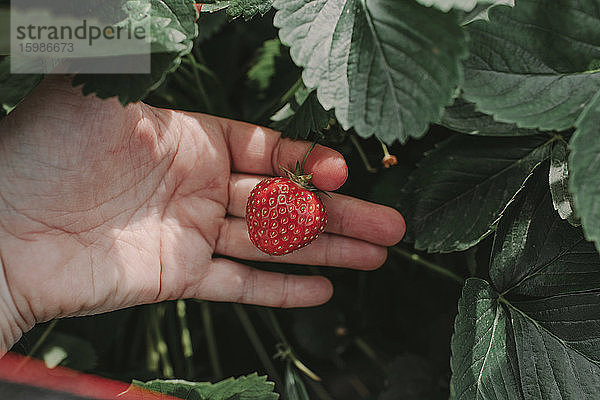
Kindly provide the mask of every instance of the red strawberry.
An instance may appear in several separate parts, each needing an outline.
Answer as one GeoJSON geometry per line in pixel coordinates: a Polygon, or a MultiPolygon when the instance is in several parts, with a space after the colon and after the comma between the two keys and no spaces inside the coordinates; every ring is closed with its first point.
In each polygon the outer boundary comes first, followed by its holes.
{"type": "Polygon", "coordinates": [[[246,219],[249,236],[253,244],[268,255],[284,255],[307,245],[319,236],[325,228],[327,221],[327,212],[321,200],[315,191],[308,190],[310,175],[295,175],[284,169],[290,178],[279,177],[264,179],[253,188],[248,199],[246,210],[246,219]]]}

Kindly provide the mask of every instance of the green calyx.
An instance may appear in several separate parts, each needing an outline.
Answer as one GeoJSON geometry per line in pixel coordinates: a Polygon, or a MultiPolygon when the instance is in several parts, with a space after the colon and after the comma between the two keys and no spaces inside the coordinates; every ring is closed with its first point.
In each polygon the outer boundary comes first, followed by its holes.
{"type": "Polygon", "coordinates": [[[297,160],[295,168],[291,171],[280,165],[280,168],[290,180],[298,185],[303,188],[313,192],[322,193],[330,197],[328,193],[317,188],[311,183],[311,180],[313,175],[312,173],[306,174],[304,173],[302,165],[297,160]]]}
{"type": "Polygon", "coordinates": [[[295,183],[304,188],[308,190],[315,191],[319,190],[311,183],[313,173],[305,174],[304,173],[303,169],[301,165],[297,160],[294,170],[292,171],[281,166],[280,167],[287,177],[295,183]]]}
{"type": "Polygon", "coordinates": [[[312,173],[306,174],[304,172],[304,167],[310,153],[316,146],[317,142],[315,140],[307,151],[302,162],[297,161],[293,172],[285,168],[280,165],[280,168],[290,180],[305,189],[313,192],[322,193],[329,197],[331,197],[328,193],[319,189],[312,185],[311,180],[313,175],[312,173]]]}

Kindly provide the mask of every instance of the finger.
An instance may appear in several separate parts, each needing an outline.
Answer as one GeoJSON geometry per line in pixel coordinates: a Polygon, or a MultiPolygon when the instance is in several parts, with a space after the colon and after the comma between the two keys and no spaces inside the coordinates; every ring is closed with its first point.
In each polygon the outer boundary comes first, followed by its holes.
{"type": "MultiPolygon", "coordinates": [[[[280,165],[286,168],[293,168],[297,161],[302,162],[312,143],[304,141],[296,141],[289,139],[282,139],[280,133],[270,129],[242,122],[225,119],[220,119],[230,150],[233,171],[252,174],[271,175],[281,175],[280,165]]],[[[312,183],[317,187],[323,190],[334,190],[340,187],[346,180],[348,172],[345,160],[339,152],[318,144],[311,152],[305,164],[305,171],[313,174],[312,183]]]]}
{"type": "Polygon", "coordinates": [[[333,291],[331,283],[325,277],[315,276],[298,276],[258,270],[233,261],[221,258],[214,258],[209,265],[206,275],[190,291],[192,297],[199,297],[206,300],[235,302],[275,307],[304,307],[321,305],[331,298],[333,291]]]}
{"type": "Polygon", "coordinates": [[[248,236],[245,220],[231,217],[226,219],[216,244],[215,253],[246,260],[330,266],[341,267],[364,270],[376,269],[382,265],[387,257],[387,249],[367,242],[346,237],[328,234],[323,234],[308,246],[283,256],[270,256],[256,248],[251,242],[248,236]]]}
{"type": "MultiPolygon", "coordinates": [[[[392,208],[368,202],[347,196],[334,193],[330,193],[331,198],[321,196],[328,213],[328,224],[325,231],[371,242],[383,246],[391,246],[399,242],[404,235],[406,229],[404,220],[401,214],[392,208]]],[[[228,213],[237,217],[245,217],[245,211],[247,199],[253,187],[265,177],[240,174],[233,174],[230,179],[228,213]]]]}
{"type": "Polygon", "coordinates": [[[392,246],[398,243],[404,236],[406,229],[404,218],[398,211],[390,207],[385,206],[361,200],[348,196],[332,193],[330,198],[324,196],[323,201],[328,213],[328,231],[364,240],[384,246],[392,246]]]}

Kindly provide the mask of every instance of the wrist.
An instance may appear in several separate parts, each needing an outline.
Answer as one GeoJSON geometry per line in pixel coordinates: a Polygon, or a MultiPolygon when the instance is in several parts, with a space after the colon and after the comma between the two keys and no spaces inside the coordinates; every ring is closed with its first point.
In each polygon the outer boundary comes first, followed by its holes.
{"type": "MultiPolygon", "coordinates": [[[[6,201],[5,194],[11,192],[10,187],[7,183],[6,175],[0,174],[0,192],[4,195],[0,196],[0,357],[10,350],[23,334],[31,329],[35,324],[36,320],[29,307],[29,301],[19,293],[11,283],[11,276],[14,282],[14,271],[10,268],[19,267],[19,260],[24,258],[15,255],[14,250],[17,242],[15,234],[22,230],[22,221],[19,215],[14,212],[13,207],[6,201]]],[[[0,160],[7,161],[7,156],[0,151],[0,160]]],[[[9,170],[3,162],[0,166],[3,171],[9,170]]],[[[20,270],[26,271],[26,268],[20,270]]]]}
{"type": "Polygon", "coordinates": [[[31,327],[20,314],[13,299],[10,289],[6,280],[6,273],[4,263],[0,252],[0,358],[19,340],[23,333],[31,327]]]}
{"type": "MultiPolygon", "coordinates": [[[[21,336],[26,332],[32,328],[35,324],[35,319],[32,313],[22,312],[28,308],[19,307],[16,297],[20,298],[18,293],[15,293],[10,284],[10,277],[11,273],[6,256],[5,250],[10,247],[10,239],[3,230],[0,230],[0,358],[21,338],[21,336]]],[[[1,221],[0,226],[2,226],[4,221],[1,221]]],[[[23,304],[24,297],[20,303],[23,304]]]]}

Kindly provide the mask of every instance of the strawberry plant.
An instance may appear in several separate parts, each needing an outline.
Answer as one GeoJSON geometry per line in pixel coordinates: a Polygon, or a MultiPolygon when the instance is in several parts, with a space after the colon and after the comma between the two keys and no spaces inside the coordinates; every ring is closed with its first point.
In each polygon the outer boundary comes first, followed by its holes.
{"type": "MultiPolygon", "coordinates": [[[[191,0],[139,0],[139,8],[149,4],[155,23],[151,75],[75,75],[73,84],[102,98],[118,96],[122,104],[137,101],[168,108],[204,112],[270,126],[289,138],[313,140],[340,150],[349,162],[350,177],[342,192],[396,207],[407,219],[407,239],[390,249],[388,261],[379,271],[364,273],[315,269],[333,280],[337,291],[331,303],[313,310],[276,310],[189,301],[172,302],[37,327],[20,344],[21,351],[55,359],[57,346],[63,349],[57,362],[123,379],[184,378],[191,380],[214,380],[235,374],[249,376],[218,384],[153,381],[141,385],[184,398],[275,398],[272,385],[250,372],[257,370],[275,382],[275,391],[290,399],[600,399],[600,11],[600,0],[223,0],[203,3],[199,15],[191,0]],[[82,348],[95,354],[93,365],[78,358],[82,348]],[[92,324],[111,334],[98,335],[92,324]],[[112,325],[131,328],[109,332],[112,325]]],[[[291,225],[271,240],[262,223],[284,223],[279,216],[254,206],[263,201],[277,203],[291,183],[283,177],[262,182],[248,200],[246,215],[251,240],[266,253],[279,254],[297,238],[291,225]]],[[[7,56],[0,63],[0,103],[7,114],[44,78],[39,75],[11,75],[7,56]]],[[[317,196],[309,191],[300,207],[322,211],[313,217],[324,223],[325,211],[317,196]]],[[[322,228],[303,230],[297,248],[322,232],[322,228]]],[[[256,263],[262,268],[289,272],[290,266],[256,263]]]]}

